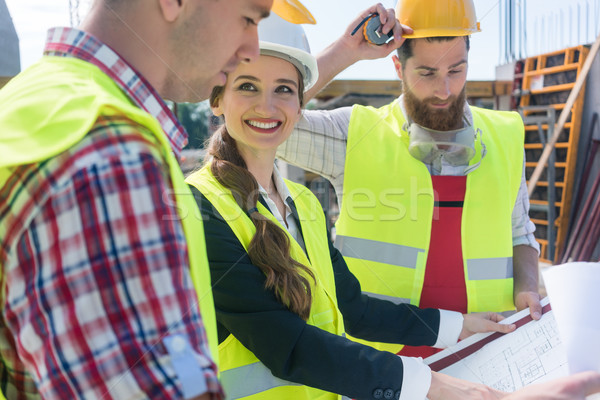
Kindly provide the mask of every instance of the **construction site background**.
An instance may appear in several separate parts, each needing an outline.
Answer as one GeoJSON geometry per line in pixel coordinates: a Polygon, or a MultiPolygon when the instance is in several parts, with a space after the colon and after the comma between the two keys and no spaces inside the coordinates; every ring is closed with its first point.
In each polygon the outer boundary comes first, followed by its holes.
{"type": "MultiPolygon", "coordinates": [[[[553,6],[541,0],[518,1],[514,0],[501,0],[497,2],[499,18],[499,53],[495,81],[467,81],[467,97],[470,104],[491,109],[520,111],[525,120],[526,132],[527,179],[531,177],[571,94],[575,89],[578,79],[583,82],[574,105],[567,110],[566,122],[558,135],[558,142],[531,194],[531,217],[537,228],[536,236],[542,246],[541,262],[548,264],[569,261],[594,261],[600,258],[600,97],[600,55],[594,53],[589,71],[583,74],[583,64],[600,30],[600,0],[577,0],[553,6]],[[533,16],[530,9],[537,4],[548,6],[545,12],[533,16]]],[[[389,103],[401,94],[401,86],[398,80],[334,80],[306,108],[329,109],[355,104],[379,106],[389,103]]],[[[197,168],[203,156],[202,144],[221,122],[211,114],[207,102],[195,104],[172,104],[190,135],[190,143],[185,153],[182,165],[187,172],[197,168]]],[[[20,71],[19,40],[5,0],[0,1],[0,88],[20,71]]],[[[289,178],[309,186],[321,201],[331,228],[337,218],[338,208],[333,188],[326,180],[296,168],[282,164],[280,168],[289,178]]],[[[73,25],[80,21],[79,1],[70,0],[70,18],[73,25]]]]}

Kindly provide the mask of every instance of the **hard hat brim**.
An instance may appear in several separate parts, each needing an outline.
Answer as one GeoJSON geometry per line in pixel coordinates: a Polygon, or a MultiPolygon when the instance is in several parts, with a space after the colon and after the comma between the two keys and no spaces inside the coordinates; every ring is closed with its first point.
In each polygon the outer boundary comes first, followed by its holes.
{"type": "Polygon", "coordinates": [[[269,42],[259,41],[260,55],[273,56],[289,62],[295,66],[300,72],[303,78],[304,88],[305,91],[309,90],[316,82],[318,78],[318,65],[315,57],[305,51],[291,47],[269,42]]]}
{"type": "Polygon", "coordinates": [[[273,12],[289,22],[296,24],[316,24],[316,20],[307,8],[298,0],[273,0],[272,11],[273,12]]]}
{"type": "Polygon", "coordinates": [[[474,33],[481,32],[481,30],[478,25],[477,29],[468,29],[458,30],[455,28],[450,28],[446,29],[442,28],[422,29],[417,29],[411,34],[403,34],[402,37],[405,38],[416,38],[439,37],[451,37],[468,36],[474,33]]]}

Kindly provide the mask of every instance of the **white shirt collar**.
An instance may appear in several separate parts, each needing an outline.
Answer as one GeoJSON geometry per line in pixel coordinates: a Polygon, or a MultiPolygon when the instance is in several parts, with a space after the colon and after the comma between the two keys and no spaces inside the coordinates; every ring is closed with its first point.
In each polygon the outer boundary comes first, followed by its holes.
{"type": "MultiPolygon", "coordinates": [[[[283,201],[286,207],[286,214],[291,213],[291,210],[286,200],[287,198],[291,198],[291,195],[289,191],[281,174],[276,165],[274,165],[273,172],[273,180],[276,189],[283,201]]],[[[268,198],[268,194],[266,190],[259,184],[259,192],[263,197],[268,198]]]]}
{"type": "Polygon", "coordinates": [[[266,190],[259,184],[259,192],[268,206],[274,216],[283,227],[285,229],[289,232],[292,237],[296,240],[303,250],[305,250],[305,245],[300,231],[287,200],[289,197],[291,200],[291,194],[276,165],[274,165],[273,174],[273,180],[278,193],[284,202],[285,208],[285,216],[282,216],[277,208],[275,203],[270,199],[266,190]]]}

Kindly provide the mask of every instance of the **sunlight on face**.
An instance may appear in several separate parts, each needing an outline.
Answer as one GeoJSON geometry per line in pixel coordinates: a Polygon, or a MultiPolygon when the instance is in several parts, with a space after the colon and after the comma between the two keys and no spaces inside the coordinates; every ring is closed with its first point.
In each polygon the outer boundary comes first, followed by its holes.
{"type": "Polygon", "coordinates": [[[269,12],[273,0],[228,0],[226,1],[208,1],[188,2],[184,13],[174,26],[170,40],[171,49],[170,60],[172,72],[168,88],[173,91],[179,89],[178,97],[171,99],[179,101],[199,101],[207,98],[212,87],[225,84],[227,74],[231,73],[239,63],[256,60],[259,54],[257,25],[269,12]]]}
{"type": "Polygon", "coordinates": [[[428,128],[443,131],[460,128],[462,121],[462,117],[465,100],[465,90],[467,71],[467,59],[468,55],[464,38],[458,37],[449,41],[428,41],[424,39],[416,40],[413,49],[413,56],[406,61],[406,65],[402,71],[402,75],[407,111],[411,118],[417,123],[428,128]]]}
{"type": "Polygon", "coordinates": [[[256,62],[240,64],[228,77],[226,86],[213,111],[217,115],[223,115],[227,129],[231,137],[236,140],[239,150],[242,155],[250,153],[255,154],[265,153],[274,155],[278,146],[288,138],[301,113],[299,90],[300,75],[297,69],[290,63],[279,58],[268,56],[260,56],[256,62]]]}

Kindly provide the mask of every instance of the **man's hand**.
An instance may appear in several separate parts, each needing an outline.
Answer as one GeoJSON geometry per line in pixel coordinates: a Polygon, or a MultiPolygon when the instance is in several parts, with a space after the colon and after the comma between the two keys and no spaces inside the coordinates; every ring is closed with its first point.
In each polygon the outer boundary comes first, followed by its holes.
{"type": "Polygon", "coordinates": [[[597,372],[590,371],[580,373],[570,376],[552,380],[544,383],[528,386],[504,397],[505,400],[584,400],[585,397],[600,392],[600,374],[597,372]]]}
{"type": "Polygon", "coordinates": [[[341,37],[328,46],[317,55],[319,70],[319,76],[317,81],[311,89],[304,94],[305,103],[310,100],[338,74],[358,61],[362,60],[384,58],[403,44],[402,33],[409,34],[413,32],[411,28],[401,25],[396,18],[394,9],[387,9],[381,4],[376,4],[363,11],[356,19],[352,21],[341,37]],[[385,33],[393,31],[393,39],[381,46],[371,44],[364,38],[361,28],[352,36],[352,31],[368,16],[376,12],[382,25],[380,29],[385,33]]]}
{"type": "Polygon", "coordinates": [[[394,9],[387,9],[380,3],[370,7],[362,12],[356,19],[352,21],[340,39],[340,44],[347,48],[355,58],[354,61],[369,59],[376,59],[386,57],[394,50],[401,46],[404,41],[402,34],[409,34],[413,32],[411,28],[400,24],[396,18],[394,9]],[[383,45],[379,46],[369,43],[364,37],[362,30],[362,26],[353,36],[351,33],[369,14],[377,13],[381,23],[381,32],[386,33],[393,31],[393,40],[383,45]]]}
{"type": "Polygon", "coordinates": [[[516,325],[512,324],[499,324],[499,322],[505,318],[501,314],[489,312],[479,313],[463,314],[464,319],[463,328],[459,336],[460,341],[475,333],[497,332],[506,333],[510,333],[516,329],[516,325]]]}
{"type": "Polygon", "coordinates": [[[600,393],[600,376],[598,372],[589,371],[580,373],[571,376],[556,379],[543,383],[528,386],[510,394],[498,391],[481,384],[468,382],[439,373],[432,372],[431,386],[427,396],[431,400],[441,399],[446,400],[491,400],[495,399],[512,400],[585,400],[586,396],[596,393],[600,393]]]}
{"type": "Polygon", "coordinates": [[[535,320],[540,320],[542,313],[542,308],[540,304],[540,296],[538,292],[539,282],[538,253],[534,248],[526,245],[518,245],[513,248],[514,295],[514,303],[518,312],[529,307],[531,317],[535,320]]]}
{"type": "Polygon", "coordinates": [[[538,292],[526,291],[515,294],[515,305],[518,312],[529,307],[531,317],[535,320],[540,320],[542,313],[542,307],[540,303],[541,297],[538,292]]]}

